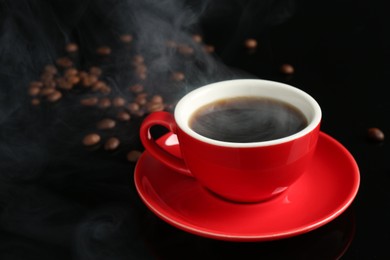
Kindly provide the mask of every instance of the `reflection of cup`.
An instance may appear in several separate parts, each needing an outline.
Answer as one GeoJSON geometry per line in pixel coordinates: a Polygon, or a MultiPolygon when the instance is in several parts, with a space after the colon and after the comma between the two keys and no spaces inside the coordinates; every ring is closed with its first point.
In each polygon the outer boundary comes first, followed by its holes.
{"type": "Polygon", "coordinates": [[[143,145],[150,154],[176,171],[192,176],[199,181],[202,185],[216,194],[226,199],[241,202],[256,202],[269,199],[283,192],[303,174],[314,153],[320,128],[321,110],[317,102],[306,93],[294,87],[273,81],[247,79],[249,80],[233,80],[218,82],[201,87],[185,95],[176,105],[174,116],[167,112],[155,112],[146,117],[141,126],[140,135],[143,145]],[[176,157],[164,150],[156,144],[150,133],[151,128],[157,125],[165,127],[172,132],[177,135],[183,159],[176,157]]]}

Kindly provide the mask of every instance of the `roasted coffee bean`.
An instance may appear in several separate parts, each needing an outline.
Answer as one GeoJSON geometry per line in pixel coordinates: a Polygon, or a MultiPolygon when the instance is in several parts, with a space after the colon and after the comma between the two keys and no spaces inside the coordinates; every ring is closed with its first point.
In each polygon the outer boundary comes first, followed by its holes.
{"type": "Polygon", "coordinates": [[[144,89],[143,85],[139,84],[135,84],[131,86],[130,85],[129,90],[134,93],[139,93],[143,91],[144,89]]]}
{"type": "Polygon", "coordinates": [[[80,103],[85,106],[93,106],[97,104],[99,100],[98,99],[97,97],[88,97],[90,98],[85,98],[80,100],[80,103]]]}
{"type": "Polygon", "coordinates": [[[382,130],[378,128],[374,127],[370,128],[369,128],[367,132],[368,138],[373,141],[381,142],[384,141],[385,137],[385,136],[382,130]]]}
{"type": "Polygon", "coordinates": [[[78,45],[75,43],[69,43],[65,46],[65,50],[70,53],[72,53],[78,51],[78,45]]]}
{"type": "Polygon", "coordinates": [[[104,56],[106,55],[110,55],[111,53],[111,48],[107,46],[102,46],[96,49],[97,54],[104,56]]]}
{"type": "Polygon", "coordinates": [[[204,45],[203,48],[206,53],[213,53],[215,51],[215,47],[212,45],[204,45]]]}
{"type": "Polygon", "coordinates": [[[86,87],[90,87],[91,86],[98,81],[98,80],[97,76],[93,75],[89,75],[91,74],[88,75],[82,79],[82,85],[86,87]]]}
{"type": "Polygon", "coordinates": [[[56,86],[56,82],[54,78],[50,79],[48,79],[43,81],[44,85],[44,87],[51,88],[57,87],[56,86]]]}
{"type": "Polygon", "coordinates": [[[131,162],[136,162],[139,158],[142,153],[141,152],[136,150],[133,150],[127,153],[127,160],[131,162]]]}
{"type": "Polygon", "coordinates": [[[78,74],[78,70],[74,68],[67,68],[64,73],[64,75],[67,79],[69,77],[76,76],[78,74]]]}
{"type": "Polygon", "coordinates": [[[118,148],[120,144],[120,143],[119,139],[115,137],[112,137],[110,138],[106,141],[104,146],[105,150],[114,150],[118,148]]]}
{"type": "Polygon", "coordinates": [[[100,135],[99,135],[95,133],[91,133],[91,134],[86,135],[83,139],[82,143],[86,146],[91,146],[96,144],[100,142],[101,138],[100,135]]]}
{"type": "Polygon", "coordinates": [[[163,103],[155,102],[151,102],[147,104],[146,108],[149,113],[156,112],[156,111],[160,111],[164,110],[164,105],[163,103]]]}
{"type": "Polygon", "coordinates": [[[113,106],[118,107],[122,107],[126,104],[126,100],[124,98],[120,97],[115,97],[113,100],[113,106]]]}
{"type": "Polygon", "coordinates": [[[139,112],[140,107],[139,104],[138,104],[134,102],[133,102],[129,104],[128,104],[127,108],[128,108],[130,112],[135,114],[138,110],[139,112]]]}
{"type": "Polygon", "coordinates": [[[92,66],[91,68],[90,66],[89,73],[98,77],[101,76],[102,72],[102,69],[98,67],[94,66],[92,66]]]}
{"type": "Polygon", "coordinates": [[[102,81],[99,80],[97,81],[96,82],[92,84],[92,90],[95,91],[99,91],[107,87],[106,83],[102,81]]]}
{"type": "Polygon", "coordinates": [[[39,105],[40,104],[40,100],[36,98],[34,98],[31,100],[31,104],[35,106],[39,105]]]}
{"type": "Polygon", "coordinates": [[[109,129],[111,129],[115,127],[116,125],[116,121],[112,119],[108,118],[102,120],[97,123],[97,128],[100,129],[104,130],[109,129]]]}
{"type": "Polygon", "coordinates": [[[47,96],[47,100],[50,102],[55,102],[62,98],[62,93],[60,91],[56,90],[54,92],[47,96]]]}
{"type": "Polygon", "coordinates": [[[61,67],[66,68],[71,67],[73,66],[73,62],[70,58],[66,57],[61,57],[56,60],[56,64],[61,67]]]}
{"type": "Polygon", "coordinates": [[[58,71],[56,67],[54,65],[50,64],[48,66],[47,64],[44,68],[44,73],[48,73],[53,75],[54,74],[58,73],[58,71]]]}
{"type": "Polygon", "coordinates": [[[140,93],[136,96],[135,101],[135,102],[141,106],[145,105],[147,102],[147,93],[140,93]]]}
{"type": "Polygon", "coordinates": [[[192,34],[192,40],[197,43],[201,43],[203,40],[202,36],[198,34],[194,34],[193,36],[192,34]]]}
{"type": "Polygon", "coordinates": [[[99,91],[101,92],[99,93],[106,94],[112,93],[110,92],[112,91],[110,87],[106,85],[104,85],[99,91]]]}
{"type": "Polygon", "coordinates": [[[190,46],[185,44],[182,44],[178,45],[177,49],[180,54],[188,56],[186,55],[192,55],[194,53],[194,49],[190,46]]]}
{"type": "Polygon", "coordinates": [[[294,71],[295,71],[293,66],[289,64],[284,64],[280,67],[280,71],[284,74],[290,75],[294,73],[294,71]]]}
{"type": "Polygon", "coordinates": [[[140,65],[136,65],[135,70],[135,71],[139,76],[139,74],[143,74],[147,72],[147,67],[143,64],[138,64],[140,65]]]}
{"type": "Polygon", "coordinates": [[[163,102],[163,98],[159,95],[154,95],[147,104],[146,107],[147,112],[150,113],[158,111],[161,111],[165,109],[165,106],[163,102]]]}
{"type": "Polygon", "coordinates": [[[244,43],[245,47],[248,49],[255,49],[257,46],[258,45],[257,40],[256,40],[252,38],[248,38],[250,39],[246,39],[244,43]]]}
{"type": "Polygon", "coordinates": [[[118,112],[117,116],[118,120],[123,121],[129,121],[131,118],[130,114],[124,111],[119,111],[121,112],[118,112]]]}
{"type": "Polygon", "coordinates": [[[133,64],[136,65],[143,64],[144,62],[144,58],[143,56],[138,54],[139,55],[135,55],[133,58],[133,64]]]}
{"type": "Polygon", "coordinates": [[[185,78],[185,74],[181,72],[176,72],[172,73],[172,77],[171,75],[172,80],[177,81],[183,81],[185,78]]]}
{"type": "Polygon", "coordinates": [[[69,90],[73,88],[73,83],[68,80],[64,78],[58,78],[56,81],[58,85],[59,88],[62,89],[69,90]]]}
{"type": "Polygon", "coordinates": [[[30,96],[38,96],[36,95],[40,94],[41,89],[40,87],[36,87],[30,86],[29,88],[29,92],[28,92],[30,96]]]}
{"type": "Polygon", "coordinates": [[[122,34],[120,37],[120,41],[124,43],[129,43],[133,41],[133,36],[130,34],[122,34]]]}
{"type": "Polygon", "coordinates": [[[163,97],[159,95],[154,95],[150,100],[150,102],[155,103],[163,103],[163,97]]]}
{"type": "Polygon", "coordinates": [[[53,74],[50,72],[43,72],[40,77],[40,78],[44,85],[46,83],[44,82],[51,81],[54,79],[55,74],[53,74]]]}
{"type": "Polygon", "coordinates": [[[78,84],[80,81],[80,77],[79,77],[75,75],[76,76],[72,76],[67,79],[67,81],[73,85],[78,84]]]}
{"type": "Polygon", "coordinates": [[[56,91],[55,88],[51,88],[45,87],[46,88],[42,88],[40,91],[40,95],[45,96],[51,95],[52,94],[56,91]]]}
{"type": "Polygon", "coordinates": [[[111,102],[110,98],[103,98],[99,100],[98,105],[99,107],[104,109],[109,107],[111,106],[111,102]]]}

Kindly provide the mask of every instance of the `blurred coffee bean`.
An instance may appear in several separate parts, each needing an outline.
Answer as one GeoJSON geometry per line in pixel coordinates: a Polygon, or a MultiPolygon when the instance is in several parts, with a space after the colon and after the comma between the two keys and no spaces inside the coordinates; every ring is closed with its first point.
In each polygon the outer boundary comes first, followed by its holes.
{"type": "Polygon", "coordinates": [[[124,98],[120,97],[115,97],[113,100],[113,106],[118,107],[122,107],[126,104],[126,100],[124,98]]]}
{"type": "Polygon", "coordinates": [[[38,98],[34,98],[31,100],[31,104],[35,106],[39,105],[40,104],[40,100],[38,98]]]}
{"type": "Polygon", "coordinates": [[[97,104],[99,100],[98,99],[97,97],[92,97],[88,98],[85,98],[80,100],[80,103],[85,106],[93,106],[97,104]]]}
{"type": "Polygon", "coordinates": [[[92,90],[95,91],[100,91],[107,87],[106,83],[100,80],[98,80],[92,84],[92,90]]]}
{"type": "Polygon", "coordinates": [[[80,81],[80,77],[79,77],[75,75],[76,76],[71,76],[67,79],[68,83],[72,84],[73,85],[78,84],[80,81]]]}
{"type": "Polygon", "coordinates": [[[136,65],[143,64],[144,62],[144,58],[143,56],[138,54],[139,55],[135,55],[133,58],[133,64],[136,65]]]}
{"type": "Polygon", "coordinates": [[[73,84],[75,84],[64,78],[58,78],[56,81],[58,85],[59,88],[62,89],[69,90],[73,88],[73,84]]]}
{"type": "Polygon", "coordinates": [[[130,34],[124,34],[120,35],[120,41],[124,43],[129,43],[133,41],[133,36],[130,34]]]}
{"type": "Polygon", "coordinates": [[[103,98],[99,100],[98,105],[101,108],[107,108],[111,106],[111,102],[110,98],[103,98]]]}
{"type": "Polygon", "coordinates": [[[100,142],[101,138],[100,135],[99,135],[95,133],[92,133],[87,135],[83,138],[82,142],[85,146],[89,146],[94,145],[100,142]]]}
{"type": "Polygon", "coordinates": [[[103,94],[108,94],[112,92],[110,91],[112,91],[110,87],[105,84],[104,86],[103,84],[103,87],[99,89],[99,92],[103,94]]]}
{"type": "Polygon", "coordinates": [[[56,90],[54,92],[47,96],[47,100],[50,102],[55,102],[62,98],[62,93],[60,91],[56,90]]]}
{"type": "Polygon", "coordinates": [[[56,91],[55,88],[51,88],[45,87],[46,88],[42,88],[40,91],[40,95],[45,96],[51,95],[52,94],[56,91]]]}
{"type": "Polygon", "coordinates": [[[204,45],[203,48],[206,53],[211,53],[215,52],[215,47],[212,45],[204,45]]]}
{"type": "Polygon", "coordinates": [[[185,78],[185,74],[181,72],[173,72],[171,78],[173,79],[171,80],[178,81],[183,81],[185,78]]]}
{"type": "Polygon", "coordinates": [[[129,121],[131,118],[130,114],[124,111],[119,111],[121,112],[118,112],[117,116],[118,120],[123,121],[129,121]]]}
{"type": "Polygon", "coordinates": [[[248,38],[250,39],[246,39],[244,43],[245,47],[248,49],[253,49],[257,48],[258,44],[257,40],[252,38],[248,38]]]}
{"type": "Polygon", "coordinates": [[[127,160],[131,162],[136,162],[139,158],[142,153],[141,152],[136,150],[133,150],[127,153],[127,160]]]}
{"type": "Polygon", "coordinates": [[[113,137],[109,138],[105,143],[104,146],[105,150],[113,150],[117,149],[120,144],[120,143],[119,139],[115,137],[113,137]]]}
{"type": "Polygon", "coordinates": [[[367,134],[368,138],[373,141],[380,142],[384,141],[385,137],[385,136],[382,130],[381,129],[374,127],[372,127],[368,129],[367,134]]]}
{"type": "Polygon", "coordinates": [[[65,46],[65,50],[70,53],[78,51],[78,45],[75,43],[69,43],[65,46]]]}
{"type": "Polygon", "coordinates": [[[91,68],[90,66],[89,73],[91,74],[98,77],[101,76],[102,72],[102,69],[98,67],[94,66],[92,66],[91,68]]]}
{"type": "Polygon", "coordinates": [[[66,57],[61,57],[56,60],[56,64],[61,67],[66,68],[71,67],[73,66],[73,62],[70,58],[66,57]]]}
{"type": "Polygon", "coordinates": [[[143,64],[139,64],[135,66],[135,71],[138,75],[143,74],[147,72],[147,67],[143,64]]]}
{"type": "Polygon", "coordinates": [[[202,36],[198,34],[194,34],[193,36],[192,34],[192,40],[197,43],[201,43],[203,40],[202,36]]]}
{"type": "Polygon", "coordinates": [[[144,89],[143,85],[139,84],[135,84],[131,86],[130,85],[129,90],[134,93],[139,93],[143,91],[144,89]]]}
{"type": "Polygon", "coordinates": [[[155,103],[163,103],[163,97],[159,95],[154,95],[150,100],[150,102],[155,103]]]}
{"type": "Polygon", "coordinates": [[[44,69],[44,73],[48,73],[53,75],[57,73],[58,71],[56,67],[57,66],[51,65],[53,64],[49,64],[45,66],[44,69]]]}
{"type": "Polygon", "coordinates": [[[134,102],[130,103],[129,103],[127,107],[131,113],[135,113],[134,114],[138,111],[139,111],[140,107],[139,104],[138,104],[134,102]]]}
{"type": "Polygon", "coordinates": [[[112,119],[108,118],[102,120],[97,123],[97,128],[103,130],[111,129],[115,127],[116,125],[116,121],[112,119]]]}
{"type": "Polygon", "coordinates": [[[293,66],[289,64],[284,64],[280,67],[280,71],[284,74],[290,75],[294,73],[295,70],[293,66]]]}
{"type": "Polygon", "coordinates": [[[148,112],[150,113],[158,111],[160,111],[164,110],[164,105],[163,103],[155,102],[151,102],[149,103],[148,103],[146,107],[148,112]]]}
{"type": "Polygon", "coordinates": [[[179,45],[178,45],[177,49],[179,53],[186,56],[194,54],[194,49],[190,46],[185,44],[181,44],[179,45]]]}
{"type": "Polygon", "coordinates": [[[78,74],[78,70],[72,67],[73,68],[68,68],[64,71],[64,75],[67,79],[69,77],[76,76],[78,74]]]}
{"type": "Polygon", "coordinates": [[[42,88],[38,87],[31,86],[30,85],[29,90],[28,92],[30,96],[36,96],[40,93],[41,89],[42,88]]]}
{"type": "Polygon", "coordinates": [[[147,93],[140,93],[136,96],[135,101],[135,102],[141,106],[145,105],[147,102],[147,93]]]}
{"type": "Polygon", "coordinates": [[[103,56],[108,55],[112,54],[111,53],[111,48],[107,46],[102,46],[96,49],[96,53],[103,56]]]}
{"type": "Polygon", "coordinates": [[[90,75],[90,74],[88,75],[82,79],[82,85],[86,87],[89,87],[96,83],[98,80],[98,78],[94,75],[90,75]]]}

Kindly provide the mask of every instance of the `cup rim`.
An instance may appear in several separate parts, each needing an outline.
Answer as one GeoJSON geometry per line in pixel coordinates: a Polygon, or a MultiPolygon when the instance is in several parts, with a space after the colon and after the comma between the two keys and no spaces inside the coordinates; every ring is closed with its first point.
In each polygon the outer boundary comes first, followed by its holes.
{"type": "MultiPolygon", "coordinates": [[[[298,88],[288,84],[270,80],[258,79],[233,79],[231,80],[225,80],[208,84],[195,89],[189,92],[179,100],[175,107],[174,114],[175,120],[179,128],[188,135],[198,140],[212,145],[224,147],[247,148],[271,146],[289,142],[300,138],[310,133],[317,128],[321,121],[322,117],[322,111],[317,101],[309,94],[298,88]],[[190,128],[188,124],[188,119],[189,115],[187,115],[187,120],[181,120],[181,110],[192,98],[217,87],[221,87],[229,85],[237,85],[248,84],[248,83],[252,84],[267,85],[272,85],[281,89],[287,89],[304,98],[314,111],[313,117],[305,128],[294,134],[281,138],[266,141],[254,142],[247,142],[243,143],[237,142],[230,142],[217,140],[206,137],[199,134],[190,128]]],[[[218,101],[218,98],[214,99],[218,101]]]]}

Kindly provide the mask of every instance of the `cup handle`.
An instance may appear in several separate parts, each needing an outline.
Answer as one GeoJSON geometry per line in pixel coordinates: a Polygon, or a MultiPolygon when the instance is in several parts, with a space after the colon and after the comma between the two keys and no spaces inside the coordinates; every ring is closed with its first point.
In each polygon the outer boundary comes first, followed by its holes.
{"type": "Polygon", "coordinates": [[[151,127],[158,125],[162,126],[166,128],[174,134],[178,133],[177,132],[177,125],[172,114],[168,112],[162,111],[157,111],[159,112],[154,112],[148,115],[143,121],[140,128],[140,138],[142,143],[147,151],[154,157],[169,167],[170,167],[178,172],[188,176],[193,176],[190,172],[185,163],[183,159],[175,156],[170,153],[157,144],[153,138],[150,132],[151,127]]]}

